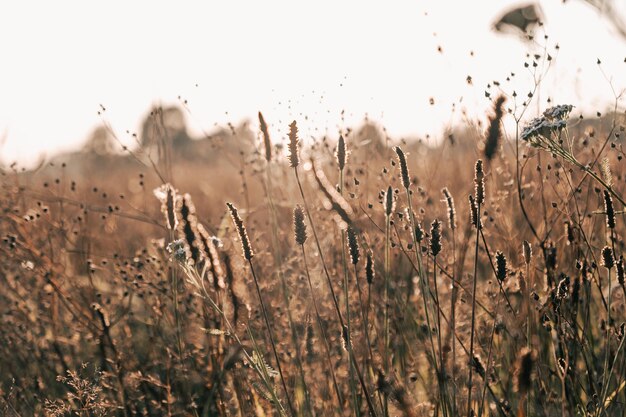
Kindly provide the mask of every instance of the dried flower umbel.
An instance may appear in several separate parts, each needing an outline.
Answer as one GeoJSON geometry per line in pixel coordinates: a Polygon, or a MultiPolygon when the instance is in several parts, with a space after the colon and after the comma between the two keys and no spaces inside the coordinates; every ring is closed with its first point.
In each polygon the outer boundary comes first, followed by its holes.
{"type": "Polygon", "coordinates": [[[555,140],[554,136],[557,135],[566,127],[568,118],[573,106],[569,105],[559,105],[548,109],[539,117],[534,119],[525,126],[521,134],[521,138],[532,146],[549,150],[561,146],[555,140]]]}

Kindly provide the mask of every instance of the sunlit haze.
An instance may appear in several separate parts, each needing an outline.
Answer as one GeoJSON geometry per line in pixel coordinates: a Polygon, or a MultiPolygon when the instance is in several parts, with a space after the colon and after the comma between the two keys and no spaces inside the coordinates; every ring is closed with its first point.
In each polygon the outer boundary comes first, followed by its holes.
{"type": "MultiPolygon", "coordinates": [[[[577,113],[592,114],[613,104],[614,98],[626,85],[626,42],[616,34],[610,22],[582,1],[540,1],[546,24],[534,43],[523,42],[519,36],[497,34],[491,29],[494,20],[515,3],[507,1],[438,1],[385,2],[339,1],[295,2],[291,1],[249,2],[238,1],[204,2],[107,1],[98,3],[81,1],[35,1],[3,2],[0,7],[0,160],[6,164],[16,160],[28,164],[45,155],[78,148],[97,125],[107,121],[124,143],[133,143],[128,132],[135,132],[152,104],[182,104],[186,99],[187,119],[191,133],[196,136],[230,122],[236,125],[262,110],[277,138],[281,138],[288,123],[297,118],[304,136],[335,135],[341,127],[358,125],[366,116],[386,127],[392,137],[439,135],[446,126],[463,121],[464,116],[483,119],[491,104],[484,94],[488,84],[499,80],[505,92],[517,91],[520,103],[534,86],[530,70],[523,67],[526,52],[543,54],[542,45],[554,58],[540,91],[540,100],[575,104],[577,113]],[[504,81],[511,72],[517,73],[510,83],[504,81]],[[99,115],[100,104],[107,110],[99,115]]],[[[624,15],[626,1],[617,4],[624,15]]]]}

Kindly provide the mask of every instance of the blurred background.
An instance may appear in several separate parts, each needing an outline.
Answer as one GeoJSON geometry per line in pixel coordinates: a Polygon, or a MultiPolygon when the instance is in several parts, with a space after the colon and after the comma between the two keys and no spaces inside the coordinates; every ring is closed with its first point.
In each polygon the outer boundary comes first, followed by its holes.
{"type": "Polygon", "coordinates": [[[611,109],[626,82],[626,42],[625,31],[626,1],[547,0],[535,2],[489,1],[469,2],[441,1],[401,1],[383,6],[378,2],[357,1],[297,3],[285,1],[255,2],[212,2],[110,1],[98,4],[79,1],[51,1],[3,2],[0,8],[0,163],[33,166],[44,157],[81,148],[106,133],[116,135],[111,151],[137,146],[151,108],[174,108],[172,116],[189,137],[202,137],[255,118],[260,109],[271,123],[272,137],[280,141],[291,119],[297,119],[304,138],[336,133],[347,126],[356,126],[366,119],[386,128],[389,135],[437,141],[449,127],[469,119],[482,118],[491,105],[486,93],[505,87],[507,94],[517,92],[521,101],[533,88],[538,72],[543,75],[540,102],[574,103],[578,115],[611,109]],[[541,56],[539,68],[532,68],[533,55],[541,56]],[[522,28],[534,34],[533,40],[523,35],[522,28]]]}

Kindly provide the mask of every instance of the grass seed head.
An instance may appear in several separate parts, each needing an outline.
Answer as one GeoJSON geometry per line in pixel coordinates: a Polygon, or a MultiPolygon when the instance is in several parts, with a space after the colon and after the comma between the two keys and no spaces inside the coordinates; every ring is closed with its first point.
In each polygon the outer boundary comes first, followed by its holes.
{"type": "Polygon", "coordinates": [[[372,284],[375,278],[375,268],[373,255],[370,250],[367,252],[366,261],[366,266],[365,270],[366,274],[366,279],[368,283],[368,284],[372,284]]]}
{"type": "Polygon", "coordinates": [[[610,229],[614,229],[616,225],[615,216],[615,212],[612,198],[610,194],[606,189],[603,192],[604,197],[604,201],[606,221],[607,227],[610,229]]]}
{"type": "Polygon", "coordinates": [[[526,265],[530,265],[532,258],[532,247],[530,243],[528,241],[524,240],[522,246],[523,255],[526,265]]]}
{"type": "Polygon", "coordinates": [[[267,162],[270,162],[272,158],[272,151],[271,142],[267,125],[261,112],[258,112],[259,123],[261,132],[262,132],[265,151],[265,158],[267,162]]]}
{"type": "Polygon", "coordinates": [[[508,271],[507,268],[507,260],[505,256],[501,251],[497,251],[496,254],[496,276],[499,281],[502,282],[506,279],[508,271]]]}
{"type": "Polygon", "coordinates": [[[290,167],[297,168],[299,164],[299,154],[298,149],[299,145],[298,132],[297,124],[295,120],[290,124],[289,136],[289,155],[290,167]]]}
{"type": "Polygon", "coordinates": [[[353,228],[348,226],[347,232],[347,236],[348,246],[351,262],[354,266],[358,263],[360,259],[360,251],[358,241],[358,237],[353,228]]]}
{"type": "Polygon", "coordinates": [[[451,230],[456,230],[456,212],[453,198],[447,187],[442,188],[442,192],[444,195],[447,207],[448,223],[451,230]]]}
{"type": "Polygon", "coordinates": [[[485,189],[484,178],[483,161],[480,159],[476,161],[475,168],[475,175],[474,179],[475,185],[475,198],[477,206],[483,205],[485,200],[485,189]]]}
{"type": "Polygon", "coordinates": [[[410,179],[408,167],[406,157],[402,149],[398,146],[396,146],[395,149],[399,163],[400,164],[402,181],[404,188],[408,190],[410,187],[410,179]]]}
{"type": "Polygon", "coordinates": [[[385,209],[385,213],[387,217],[391,216],[395,208],[395,202],[393,190],[391,186],[390,185],[384,195],[385,209]]]}
{"type": "Polygon", "coordinates": [[[613,268],[615,263],[615,262],[612,249],[609,246],[605,246],[602,250],[602,265],[609,270],[613,268]]]}
{"type": "Polygon", "coordinates": [[[430,238],[430,249],[431,253],[435,258],[439,254],[442,248],[441,241],[441,223],[439,220],[435,220],[431,223],[430,238]]]}
{"type": "Polygon", "coordinates": [[[233,221],[237,229],[241,243],[242,247],[243,258],[249,261],[254,257],[254,253],[251,247],[250,241],[248,237],[246,229],[242,219],[240,217],[237,208],[231,203],[226,203],[231,215],[233,221]]]}
{"type": "Polygon", "coordinates": [[[294,228],[295,236],[295,240],[298,245],[304,245],[308,237],[306,227],[304,210],[302,206],[298,205],[294,209],[293,214],[294,228]]]}
{"type": "Polygon", "coordinates": [[[337,146],[335,155],[337,160],[338,165],[340,170],[343,171],[345,167],[347,160],[347,153],[346,144],[344,139],[342,135],[340,135],[337,146]]]}

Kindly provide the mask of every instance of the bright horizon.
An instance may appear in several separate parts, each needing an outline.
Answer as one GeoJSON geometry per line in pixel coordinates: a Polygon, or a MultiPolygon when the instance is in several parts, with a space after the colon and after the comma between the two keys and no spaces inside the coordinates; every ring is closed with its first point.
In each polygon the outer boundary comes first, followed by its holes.
{"type": "MultiPolygon", "coordinates": [[[[0,163],[32,164],[41,156],[79,148],[95,128],[107,121],[124,143],[132,144],[129,132],[136,132],[153,103],[180,104],[178,97],[188,102],[187,122],[192,135],[248,119],[255,123],[259,109],[270,123],[274,139],[282,138],[289,122],[296,118],[303,136],[336,135],[339,128],[360,125],[366,115],[373,121],[385,126],[391,137],[440,135],[444,127],[463,121],[462,111],[471,119],[485,119],[491,103],[484,96],[487,84],[497,80],[503,84],[510,71],[517,74],[505,91],[517,91],[520,101],[534,85],[523,65],[529,46],[513,35],[496,35],[491,29],[492,22],[516,2],[488,0],[478,10],[467,2],[442,1],[396,2],[380,7],[378,2],[328,1],[300,4],[293,2],[218,2],[210,5],[187,1],[168,6],[163,2],[137,1],[131,2],[113,1],[101,4],[80,1],[46,2],[13,2],[0,5],[0,52],[4,62],[0,74],[0,163]],[[108,109],[99,117],[100,103],[108,109]]],[[[540,0],[545,15],[548,50],[555,58],[541,90],[542,107],[549,96],[554,103],[575,104],[577,113],[592,116],[614,104],[609,78],[618,94],[626,87],[626,43],[603,17],[581,1],[540,0]]],[[[626,16],[626,0],[615,2],[622,16],[626,16]]]]}

